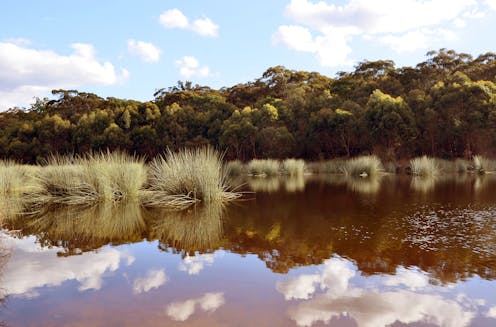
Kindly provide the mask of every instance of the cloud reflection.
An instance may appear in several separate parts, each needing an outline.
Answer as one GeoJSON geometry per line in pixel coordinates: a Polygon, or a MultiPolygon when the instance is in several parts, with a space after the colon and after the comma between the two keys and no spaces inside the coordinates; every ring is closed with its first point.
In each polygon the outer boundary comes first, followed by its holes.
{"type": "Polygon", "coordinates": [[[290,308],[288,312],[290,317],[300,326],[311,326],[315,323],[320,322],[329,323],[331,319],[352,318],[359,327],[371,327],[388,326],[396,322],[400,322],[406,324],[422,322],[444,327],[459,327],[468,326],[476,313],[463,305],[463,300],[450,300],[439,295],[427,294],[428,278],[426,274],[416,269],[399,268],[395,276],[381,277],[379,281],[379,286],[386,287],[386,291],[367,286],[358,287],[353,285],[358,270],[350,261],[337,257],[325,261],[322,269],[316,274],[301,275],[293,279],[281,282],[276,285],[276,289],[283,294],[286,300],[295,299],[305,300],[290,308]],[[413,291],[422,289],[422,293],[413,291]],[[316,292],[319,287],[323,292],[316,292]]]}
{"type": "Polygon", "coordinates": [[[187,255],[179,265],[179,270],[187,272],[190,275],[197,275],[203,270],[206,265],[211,266],[214,262],[216,254],[198,254],[193,256],[187,255]]]}
{"type": "Polygon", "coordinates": [[[214,312],[225,303],[224,293],[219,292],[217,293],[206,293],[202,296],[198,298],[188,300],[179,302],[174,302],[168,305],[166,309],[167,315],[172,319],[178,321],[184,321],[188,319],[196,310],[198,305],[202,311],[207,312],[214,312]]]}
{"type": "Polygon", "coordinates": [[[58,257],[56,253],[61,251],[60,247],[43,248],[36,244],[34,236],[18,239],[5,236],[6,241],[12,249],[12,254],[3,274],[2,285],[4,296],[13,295],[28,297],[34,297],[38,295],[36,288],[50,286],[58,286],[67,281],[72,280],[78,281],[80,291],[101,289],[103,282],[103,274],[109,271],[116,271],[119,267],[121,260],[128,262],[133,259],[130,255],[112,248],[103,248],[97,252],[85,253],[81,255],[66,257],[58,257]]]}
{"type": "Polygon", "coordinates": [[[149,270],[145,277],[136,278],[133,284],[133,292],[136,294],[147,292],[153,289],[158,288],[163,285],[169,280],[163,269],[158,270],[149,270]]]}

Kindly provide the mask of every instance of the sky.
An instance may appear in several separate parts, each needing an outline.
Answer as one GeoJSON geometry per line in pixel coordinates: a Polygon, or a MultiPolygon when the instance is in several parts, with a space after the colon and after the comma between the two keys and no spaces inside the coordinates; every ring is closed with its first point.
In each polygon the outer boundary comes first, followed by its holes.
{"type": "Polygon", "coordinates": [[[75,89],[96,94],[102,97],[114,97],[144,101],[152,100],[155,90],[176,85],[178,81],[187,81],[216,88],[226,87],[259,79],[267,68],[279,65],[295,70],[316,71],[331,77],[340,71],[351,71],[358,62],[368,60],[391,59],[399,66],[413,66],[425,60],[427,51],[446,48],[475,55],[488,52],[496,52],[496,0],[269,0],[142,0],[70,0],[1,0],[0,5],[0,111],[17,106],[26,108],[38,98],[49,97],[51,89],[75,89]]]}

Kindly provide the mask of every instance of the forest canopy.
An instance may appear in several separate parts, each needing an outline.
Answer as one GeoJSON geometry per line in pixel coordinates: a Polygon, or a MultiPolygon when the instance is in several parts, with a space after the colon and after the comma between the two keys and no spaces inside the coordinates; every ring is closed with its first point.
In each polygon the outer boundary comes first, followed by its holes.
{"type": "Polygon", "coordinates": [[[449,159],[460,157],[469,158],[476,154],[491,156],[496,155],[496,53],[487,53],[474,58],[468,54],[442,49],[427,53],[427,59],[413,67],[396,67],[393,61],[385,60],[359,62],[353,72],[340,72],[334,79],[315,72],[289,70],[281,66],[271,67],[256,80],[217,90],[188,82],[178,82],[176,86],[156,90],[153,101],[145,102],[113,98],[102,98],[94,94],[70,90],[52,90],[53,98],[38,99],[28,109],[13,108],[0,114],[0,157],[28,163],[39,162],[53,154],[78,154],[106,150],[121,150],[151,158],[167,149],[211,145],[226,152],[226,159],[278,158],[295,157],[314,160],[373,153],[387,160],[405,159],[424,154],[449,159]]]}

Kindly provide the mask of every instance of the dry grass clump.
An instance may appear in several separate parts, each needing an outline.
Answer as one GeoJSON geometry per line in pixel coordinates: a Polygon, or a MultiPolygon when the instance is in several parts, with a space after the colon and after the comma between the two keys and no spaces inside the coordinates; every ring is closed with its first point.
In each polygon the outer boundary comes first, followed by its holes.
{"type": "Polygon", "coordinates": [[[421,156],[423,157],[418,157],[411,160],[410,161],[411,174],[418,176],[434,176],[438,175],[441,171],[439,164],[436,161],[436,159],[425,156],[421,156]]]}
{"type": "Polygon", "coordinates": [[[138,199],[141,191],[146,182],[147,176],[143,160],[120,152],[106,153],[75,158],[67,157],[54,157],[49,160],[47,165],[39,169],[35,176],[36,182],[39,186],[39,191],[27,195],[34,204],[65,204],[76,205],[95,204],[101,202],[115,202],[123,200],[138,199]]]}
{"type": "Polygon", "coordinates": [[[222,159],[219,152],[209,147],[204,148],[185,149],[176,153],[169,151],[163,156],[156,157],[150,164],[149,173],[149,184],[148,191],[143,198],[143,204],[150,206],[170,206],[183,207],[199,201],[208,203],[229,201],[240,197],[239,193],[229,191],[227,182],[227,178],[225,170],[223,170],[222,159]]]}
{"type": "Polygon", "coordinates": [[[480,155],[477,155],[473,157],[473,169],[477,172],[482,174],[486,172],[492,172],[496,171],[496,161],[480,155]]]}
{"type": "Polygon", "coordinates": [[[367,156],[362,156],[350,159],[351,160],[346,161],[342,169],[344,174],[350,176],[371,177],[376,176],[382,169],[382,165],[380,160],[377,156],[373,155],[367,156]]]}
{"type": "Polygon", "coordinates": [[[300,176],[304,174],[305,168],[305,161],[301,159],[296,159],[290,158],[292,159],[287,159],[282,162],[282,171],[286,174],[290,176],[300,176]]]}
{"type": "Polygon", "coordinates": [[[280,163],[278,160],[268,159],[252,159],[248,164],[248,173],[252,175],[259,176],[275,176],[279,175],[280,171],[280,163]]]}
{"type": "Polygon", "coordinates": [[[27,192],[34,192],[38,187],[33,178],[37,170],[35,166],[21,165],[12,161],[0,161],[0,195],[7,196],[19,196],[27,192]]]}

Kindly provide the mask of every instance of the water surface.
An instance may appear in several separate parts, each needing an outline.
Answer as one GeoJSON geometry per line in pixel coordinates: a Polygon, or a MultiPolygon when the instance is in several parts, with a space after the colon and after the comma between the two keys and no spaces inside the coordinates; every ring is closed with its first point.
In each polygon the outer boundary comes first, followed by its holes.
{"type": "Polygon", "coordinates": [[[46,208],[37,214],[14,215],[12,205],[3,205],[6,228],[2,233],[0,321],[9,326],[319,326],[496,326],[496,179],[490,176],[481,177],[467,176],[429,180],[387,176],[376,180],[348,179],[337,176],[311,177],[301,178],[254,178],[246,181],[247,199],[228,206],[201,206],[180,212],[145,209],[134,203],[83,208],[46,208]]]}

